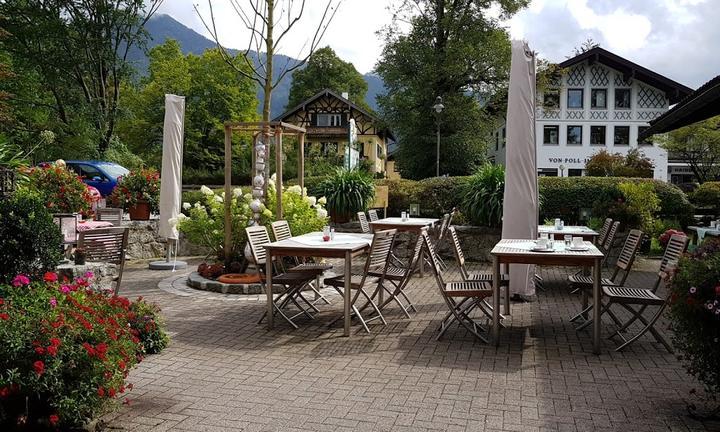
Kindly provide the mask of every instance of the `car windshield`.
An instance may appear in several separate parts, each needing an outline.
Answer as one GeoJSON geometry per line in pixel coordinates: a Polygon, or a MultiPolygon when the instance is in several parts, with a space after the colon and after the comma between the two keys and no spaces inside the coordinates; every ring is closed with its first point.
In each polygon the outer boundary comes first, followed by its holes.
{"type": "Polygon", "coordinates": [[[116,164],[104,164],[100,166],[106,171],[109,176],[115,179],[119,177],[127,175],[130,171],[125,168],[116,164]]]}

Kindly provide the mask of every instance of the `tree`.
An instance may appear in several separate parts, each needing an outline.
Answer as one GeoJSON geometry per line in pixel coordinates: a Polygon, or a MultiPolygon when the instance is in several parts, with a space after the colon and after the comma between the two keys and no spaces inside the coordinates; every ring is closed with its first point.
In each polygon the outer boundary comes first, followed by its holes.
{"type": "Polygon", "coordinates": [[[600,44],[590,37],[580,44],[582,45],[573,48],[573,57],[582,54],[595,48],[600,47],[600,44]]]}
{"type": "Polygon", "coordinates": [[[60,140],[83,134],[82,128],[89,128],[90,132],[84,139],[91,142],[96,151],[101,154],[107,149],[114,135],[119,109],[121,82],[133,72],[126,61],[130,48],[144,44],[146,36],[143,26],[163,0],[103,0],[93,1],[59,0],[50,2],[41,0],[8,0],[0,3],[0,16],[12,17],[4,21],[6,30],[12,35],[3,41],[2,46],[12,57],[14,66],[18,67],[18,76],[27,72],[38,88],[36,94],[26,93],[24,97],[32,97],[31,101],[17,101],[43,107],[61,129],[60,140]]]}
{"type": "Polygon", "coordinates": [[[311,55],[305,68],[296,70],[292,76],[292,84],[290,88],[289,97],[286,109],[292,108],[326,88],[334,91],[339,94],[347,91],[350,100],[359,105],[368,108],[365,99],[368,86],[362,75],[357,71],[352,63],[344,61],[337,56],[333,49],[328,46],[317,50],[311,55]]]}
{"type": "Polygon", "coordinates": [[[644,153],[637,149],[631,149],[625,156],[619,153],[612,154],[605,150],[602,150],[594,154],[586,163],[586,172],[588,176],[603,177],[620,177],[649,178],[653,178],[653,164],[651,160],[644,155],[644,153]]]}
{"type": "MultiPolygon", "coordinates": [[[[442,97],[445,108],[439,117],[441,133],[441,173],[456,175],[468,174],[485,160],[487,141],[492,129],[497,106],[507,84],[510,61],[510,44],[507,32],[495,19],[487,17],[492,2],[480,0],[403,0],[395,11],[393,24],[382,30],[386,44],[376,68],[385,83],[388,92],[378,98],[382,116],[393,128],[399,142],[398,164],[404,177],[419,178],[435,175],[436,118],[432,109],[437,95],[442,97]],[[402,23],[411,25],[408,33],[402,33],[399,29],[405,27],[402,23]]],[[[504,0],[499,2],[503,17],[508,17],[527,4],[527,0],[504,0]]]]}
{"type": "Polygon", "coordinates": [[[250,121],[256,118],[255,83],[236,72],[235,68],[244,69],[243,61],[239,58],[234,59],[235,67],[228,66],[222,53],[216,48],[207,50],[201,55],[183,55],[177,40],[167,40],[164,44],[154,47],[149,54],[149,74],[136,86],[125,82],[123,86],[127,89],[126,105],[127,114],[118,127],[118,135],[134,153],[143,155],[147,161],[159,163],[162,147],[162,135],[164,116],[164,95],[168,93],[186,96],[185,133],[185,167],[208,170],[219,170],[223,163],[224,130],[223,121],[250,121]]]}
{"type": "MultiPolygon", "coordinates": [[[[9,123],[12,117],[10,107],[7,102],[11,95],[6,91],[0,89],[0,125],[9,123]]],[[[14,76],[8,65],[3,62],[1,57],[0,59],[0,82],[2,82],[13,77],[14,76]]],[[[6,38],[9,34],[0,26],[0,39],[6,38]]]]}
{"type": "Polygon", "coordinates": [[[660,146],[688,164],[699,183],[720,179],[720,115],[704,121],[692,124],[657,137],[660,146]]]}

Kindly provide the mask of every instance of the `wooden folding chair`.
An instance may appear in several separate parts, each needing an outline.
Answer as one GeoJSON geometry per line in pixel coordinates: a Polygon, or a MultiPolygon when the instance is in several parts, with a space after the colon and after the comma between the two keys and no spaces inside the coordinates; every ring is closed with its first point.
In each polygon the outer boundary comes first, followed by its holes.
{"type": "MultiPolygon", "coordinates": [[[[615,264],[615,268],[611,278],[602,278],[600,283],[604,286],[623,286],[625,283],[630,273],[644,234],[639,230],[631,230],[626,239],[619,256],[615,264]]],[[[568,280],[572,287],[582,291],[583,299],[583,309],[578,314],[571,318],[571,321],[576,321],[580,319],[585,319],[584,323],[576,329],[580,330],[586,327],[592,320],[586,319],[587,315],[592,309],[592,305],[588,305],[589,299],[592,293],[592,289],[594,280],[591,276],[585,276],[571,275],[568,280]]],[[[619,321],[614,314],[610,313],[609,314],[613,320],[620,325],[619,321]]]]}
{"type": "Polygon", "coordinates": [[[122,225],[123,215],[123,209],[119,208],[97,208],[95,217],[97,221],[104,221],[111,222],[114,226],[118,227],[122,225]]]}
{"type": "Polygon", "coordinates": [[[602,289],[607,300],[602,309],[602,313],[608,312],[613,304],[618,304],[628,311],[632,316],[629,320],[621,325],[609,338],[620,337],[624,342],[617,347],[615,351],[620,351],[649,331],[654,337],[659,342],[672,354],[672,348],[658,332],[653,327],[666,307],[670,292],[664,299],[658,296],[657,291],[662,281],[676,266],[679,259],[686,249],[689,241],[688,237],[676,234],[671,237],[664,253],[656,280],[652,288],[648,289],[631,288],[622,286],[618,287],[609,286],[602,289]],[[622,334],[631,324],[639,320],[644,326],[640,331],[628,339],[622,334]],[[648,306],[658,306],[658,309],[649,321],[644,318],[643,313],[648,306]],[[638,310],[632,306],[639,306],[638,310]]]}
{"type": "Polygon", "coordinates": [[[78,242],[78,248],[83,248],[86,252],[86,259],[89,261],[94,261],[111,263],[116,265],[118,269],[118,275],[113,279],[116,283],[114,294],[118,296],[124,270],[129,231],[128,228],[116,227],[83,231],[79,233],[78,242]]]}
{"type": "Polygon", "coordinates": [[[477,281],[445,282],[435,249],[427,232],[421,234],[428,254],[438,287],[449,311],[443,319],[436,340],[440,339],[455,320],[481,341],[488,343],[488,339],[479,334],[487,330],[470,315],[476,309],[480,310],[488,321],[492,319],[492,310],[487,308],[486,300],[494,294],[490,283],[477,281]]]}
{"type": "MultiPolygon", "coordinates": [[[[306,303],[309,309],[318,312],[317,308],[301,295],[299,295],[300,291],[310,282],[314,279],[314,274],[306,272],[277,272],[272,275],[273,289],[273,294],[275,285],[281,286],[282,290],[276,298],[274,296],[273,303],[274,313],[278,314],[284,318],[294,329],[298,328],[293,319],[301,315],[304,315],[311,319],[315,318],[307,310],[298,303],[298,299],[306,303]],[[285,312],[285,307],[291,303],[300,311],[292,316],[288,316],[285,312]]],[[[270,243],[270,237],[265,226],[257,226],[247,227],[246,231],[251,252],[255,264],[256,270],[265,288],[267,288],[264,282],[266,280],[265,265],[268,258],[264,245],[270,243]]],[[[267,312],[265,312],[257,323],[260,323],[266,317],[267,312]]]]}
{"type": "MultiPolygon", "coordinates": [[[[358,274],[352,273],[350,283],[351,289],[357,292],[351,299],[351,307],[354,313],[358,318],[366,331],[370,333],[367,323],[375,319],[380,319],[385,326],[387,323],[379,308],[365,288],[369,286],[375,287],[384,280],[389,256],[397,230],[389,230],[379,231],[374,234],[369,253],[362,273],[358,274]],[[359,309],[355,305],[361,294],[365,299],[366,305],[361,308],[365,309],[368,305],[372,307],[376,314],[374,317],[367,319],[362,316],[359,309]],[[377,274],[381,276],[372,276],[377,274]]],[[[341,275],[336,277],[325,279],[325,284],[333,287],[342,295],[344,296],[345,276],[341,275]]]]}
{"type": "Polygon", "coordinates": [[[610,229],[613,223],[613,218],[606,218],[601,228],[598,232],[598,236],[596,241],[596,245],[600,248],[604,244],[610,229]]]}
{"type": "Polygon", "coordinates": [[[360,222],[360,226],[362,231],[362,233],[370,233],[370,228],[365,212],[357,212],[358,221],[360,222]]]}
{"type": "MultiPolygon", "coordinates": [[[[286,271],[293,272],[309,272],[315,275],[315,282],[308,285],[315,292],[314,304],[321,300],[327,304],[331,302],[325,298],[319,290],[321,289],[320,277],[326,270],[330,270],[333,266],[328,263],[319,263],[303,262],[297,257],[288,257],[294,265],[286,271]]],[[[292,238],[290,227],[287,220],[279,220],[271,223],[271,228],[273,232],[273,236],[276,241],[280,241],[292,238]]]]}

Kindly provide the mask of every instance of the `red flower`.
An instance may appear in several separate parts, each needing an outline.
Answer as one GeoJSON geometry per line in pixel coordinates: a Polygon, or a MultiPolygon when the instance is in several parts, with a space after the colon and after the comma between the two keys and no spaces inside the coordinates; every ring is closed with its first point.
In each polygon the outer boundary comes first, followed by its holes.
{"type": "Polygon", "coordinates": [[[35,351],[38,355],[44,355],[45,353],[45,349],[42,347],[37,347],[36,346],[35,351]]]}
{"type": "Polygon", "coordinates": [[[52,283],[57,282],[58,278],[57,274],[53,272],[46,272],[43,277],[44,281],[50,283],[52,283]]]}
{"type": "Polygon", "coordinates": [[[57,355],[58,350],[57,347],[53,346],[48,346],[46,350],[49,355],[53,356],[57,355]]]}
{"type": "Polygon", "coordinates": [[[116,394],[116,391],[112,388],[111,387],[108,391],[109,397],[114,398],[116,394]]]}
{"type": "Polygon", "coordinates": [[[715,291],[716,295],[720,296],[720,285],[718,285],[715,287],[715,291]]]}
{"type": "Polygon", "coordinates": [[[42,361],[38,360],[33,363],[33,368],[35,372],[38,376],[40,376],[44,373],[45,369],[45,365],[42,361]]]}
{"type": "Polygon", "coordinates": [[[49,420],[50,424],[54,426],[55,425],[59,422],[59,416],[55,414],[53,414],[49,416],[49,420]]]}
{"type": "Polygon", "coordinates": [[[9,319],[9,315],[6,313],[0,313],[0,319],[4,320],[8,320],[9,319]]]}
{"type": "Polygon", "coordinates": [[[102,386],[98,388],[97,391],[98,396],[103,397],[105,396],[105,391],[103,387],[102,386]]]}
{"type": "Polygon", "coordinates": [[[56,338],[51,338],[50,340],[50,344],[54,347],[58,347],[62,344],[61,343],[60,339],[56,338]]]}
{"type": "Polygon", "coordinates": [[[95,348],[96,352],[100,355],[104,355],[108,352],[107,351],[108,348],[106,343],[98,343],[95,348]]]}
{"type": "Polygon", "coordinates": [[[1,388],[0,389],[0,398],[2,398],[7,397],[10,393],[10,388],[6,386],[1,388]]]}
{"type": "Polygon", "coordinates": [[[4,299],[0,297],[0,305],[3,305],[4,303],[4,299]]]}
{"type": "Polygon", "coordinates": [[[85,349],[87,351],[88,355],[92,357],[93,356],[96,354],[95,350],[92,346],[92,345],[87,342],[84,342],[82,345],[85,349]]]}

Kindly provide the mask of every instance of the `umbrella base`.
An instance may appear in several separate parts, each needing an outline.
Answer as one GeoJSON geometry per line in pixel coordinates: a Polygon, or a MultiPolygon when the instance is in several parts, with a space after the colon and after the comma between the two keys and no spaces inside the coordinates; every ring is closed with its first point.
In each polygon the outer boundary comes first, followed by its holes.
{"type": "Polygon", "coordinates": [[[183,269],[187,268],[187,263],[184,261],[155,261],[149,263],[149,269],[154,270],[176,270],[183,269]]]}

